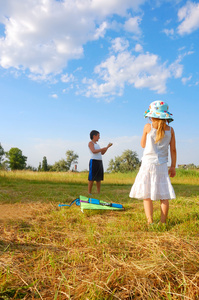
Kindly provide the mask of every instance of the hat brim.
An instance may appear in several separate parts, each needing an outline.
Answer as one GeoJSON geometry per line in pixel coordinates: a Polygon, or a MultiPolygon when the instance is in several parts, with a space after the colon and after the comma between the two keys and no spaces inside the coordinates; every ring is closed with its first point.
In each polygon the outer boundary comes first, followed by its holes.
{"type": "Polygon", "coordinates": [[[151,111],[153,112],[148,111],[150,112],[146,112],[144,115],[145,119],[147,117],[153,118],[156,118],[166,120],[170,123],[170,122],[174,121],[174,120],[170,113],[168,112],[157,112],[151,111]]]}

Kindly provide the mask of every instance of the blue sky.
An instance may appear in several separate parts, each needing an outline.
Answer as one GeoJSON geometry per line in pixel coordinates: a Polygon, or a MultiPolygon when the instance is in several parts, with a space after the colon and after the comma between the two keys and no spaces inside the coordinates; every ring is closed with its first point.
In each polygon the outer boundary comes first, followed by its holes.
{"type": "Polygon", "coordinates": [[[64,1],[46,0],[6,1],[0,0],[0,107],[1,111],[0,126],[0,142],[6,152],[12,147],[19,147],[28,159],[27,164],[37,167],[45,155],[49,165],[65,157],[65,152],[70,149],[79,155],[78,170],[88,169],[89,153],[87,145],[89,141],[89,132],[94,129],[101,132],[100,146],[105,146],[109,141],[114,143],[104,157],[105,170],[110,159],[122,154],[123,150],[130,149],[137,152],[140,159],[143,151],[140,144],[143,128],[147,121],[142,115],[152,101],[159,100],[166,101],[174,118],[172,125],[176,134],[178,156],[177,164],[193,163],[199,166],[199,138],[198,129],[199,97],[199,1],[161,0],[157,1],[133,0],[70,0],[64,1]]]}

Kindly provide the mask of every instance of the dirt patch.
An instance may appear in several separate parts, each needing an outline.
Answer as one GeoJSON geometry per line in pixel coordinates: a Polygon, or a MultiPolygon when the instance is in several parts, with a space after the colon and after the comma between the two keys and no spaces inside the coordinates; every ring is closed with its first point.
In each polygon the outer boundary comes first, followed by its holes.
{"type": "Polygon", "coordinates": [[[51,208],[52,210],[52,205],[50,204],[46,204],[44,205],[40,203],[26,203],[28,204],[22,203],[24,204],[18,203],[14,203],[16,204],[0,204],[0,221],[4,220],[13,219],[11,220],[22,219],[27,219],[31,218],[36,215],[40,214],[50,209],[51,208]]]}

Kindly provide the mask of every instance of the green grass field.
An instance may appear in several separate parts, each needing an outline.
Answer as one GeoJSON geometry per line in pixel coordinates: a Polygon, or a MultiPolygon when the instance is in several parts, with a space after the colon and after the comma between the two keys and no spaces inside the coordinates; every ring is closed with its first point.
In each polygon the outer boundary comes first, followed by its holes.
{"type": "Polygon", "coordinates": [[[128,199],[128,194],[137,173],[125,174],[105,174],[105,178],[100,196],[95,195],[96,187],[93,188],[93,196],[102,200],[123,204],[126,211],[86,211],[82,213],[76,204],[69,208],[65,207],[59,208],[58,203],[69,203],[80,195],[87,195],[87,173],[54,173],[22,172],[0,172],[0,299],[4,300],[11,299],[86,299],[91,300],[122,299],[199,299],[199,172],[193,171],[178,170],[177,175],[172,181],[176,194],[176,199],[170,201],[170,208],[167,227],[159,226],[160,213],[159,202],[154,202],[154,228],[148,227],[145,217],[142,201],[128,199]]]}

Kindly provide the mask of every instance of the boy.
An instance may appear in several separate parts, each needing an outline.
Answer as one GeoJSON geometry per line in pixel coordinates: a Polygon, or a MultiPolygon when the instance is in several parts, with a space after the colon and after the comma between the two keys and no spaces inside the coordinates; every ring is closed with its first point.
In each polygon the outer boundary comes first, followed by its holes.
{"type": "Polygon", "coordinates": [[[109,143],[107,147],[101,148],[100,147],[97,143],[100,138],[100,134],[97,130],[92,130],[90,133],[90,138],[91,140],[88,145],[91,154],[91,158],[89,162],[89,167],[88,186],[88,192],[90,195],[92,190],[93,184],[93,182],[96,181],[97,191],[98,195],[100,192],[101,180],[103,180],[104,174],[102,159],[102,155],[104,155],[108,149],[108,148],[112,146],[112,143],[109,143]]]}

